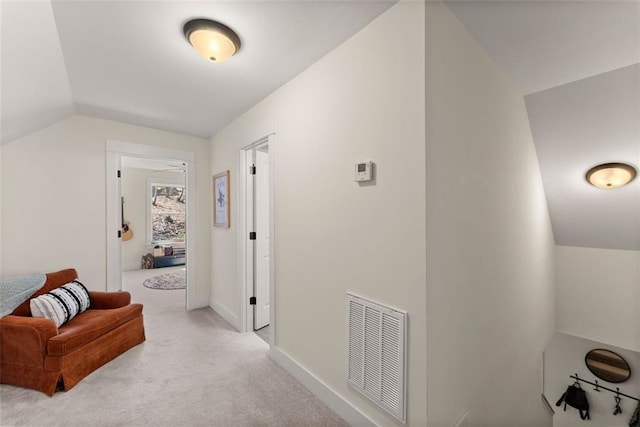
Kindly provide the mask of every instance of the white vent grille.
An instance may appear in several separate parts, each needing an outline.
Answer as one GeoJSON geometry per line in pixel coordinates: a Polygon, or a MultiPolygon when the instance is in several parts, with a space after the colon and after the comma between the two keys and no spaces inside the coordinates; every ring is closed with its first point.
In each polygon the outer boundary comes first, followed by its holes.
{"type": "Polygon", "coordinates": [[[353,387],[396,418],[405,423],[405,335],[407,314],[348,293],[348,383],[353,387]]]}

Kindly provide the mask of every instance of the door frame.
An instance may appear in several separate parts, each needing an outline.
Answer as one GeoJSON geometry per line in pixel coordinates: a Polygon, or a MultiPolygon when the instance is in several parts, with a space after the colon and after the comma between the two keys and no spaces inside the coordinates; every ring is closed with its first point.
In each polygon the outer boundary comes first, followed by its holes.
{"type": "Polygon", "coordinates": [[[122,157],[136,157],[149,158],[168,161],[177,160],[184,162],[186,167],[185,178],[187,197],[186,268],[187,275],[186,292],[186,309],[191,310],[196,308],[195,276],[196,272],[195,252],[196,244],[196,222],[195,177],[195,153],[189,151],[165,148],[114,140],[106,140],[106,276],[107,280],[106,287],[107,291],[118,291],[122,289],[122,243],[116,232],[121,229],[120,206],[122,193],[120,180],[116,174],[121,168],[122,157]]]}
{"type": "Polygon", "coordinates": [[[251,151],[262,145],[269,145],[269,194],[270,276],[269,280],[270,308],[270,328],[269,345],[275,345],[275,326],[276,320],[275,316],[276,274],[276,212],[275,201],[276,187],[275,182],[276,170],[275,166],[277,154],[275,134],[270,134],[244,147],[239,150],[238,205],[238,222],[239,226],[238,239],[238,279],[239,287],[238,291],[240,310],[240,332],[253,332],[253,309],[249,302],[249,296],[253,294],[253,248],[249,240],[249,223],[249,215],[253,215],[253,187],[249,178],[249,156],[251,151]]]}

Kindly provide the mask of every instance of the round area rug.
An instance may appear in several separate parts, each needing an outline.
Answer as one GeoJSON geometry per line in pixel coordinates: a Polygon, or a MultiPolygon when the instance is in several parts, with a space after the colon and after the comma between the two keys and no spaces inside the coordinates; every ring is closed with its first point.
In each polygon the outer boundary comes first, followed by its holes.
{"type": "Polygon", "coordinates": [[[186,288],[186,273],[184,269],[177,271],[163,274],[146,279],[143,283],[145,287],[153,289],[169,290],[184,289],[186,288]]]}

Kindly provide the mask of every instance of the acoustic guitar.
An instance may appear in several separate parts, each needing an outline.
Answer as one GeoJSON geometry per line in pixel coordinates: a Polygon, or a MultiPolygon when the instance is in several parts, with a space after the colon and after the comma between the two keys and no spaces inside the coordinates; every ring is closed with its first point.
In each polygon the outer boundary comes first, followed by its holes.
{"type": "Polygon", "coordinates": [[[129,221],[125,221],[124,218],[124,197],[122,197],[121,200],[121,209],[122,227],[122,231],[121,235],[122,241],[127,241],[133,238],[134,234],[129,221]]]}

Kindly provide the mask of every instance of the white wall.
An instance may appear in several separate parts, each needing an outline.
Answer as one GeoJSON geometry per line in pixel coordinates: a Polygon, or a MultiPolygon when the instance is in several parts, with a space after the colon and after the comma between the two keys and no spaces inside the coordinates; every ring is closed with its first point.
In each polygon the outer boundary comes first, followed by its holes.
{"type": "MultiPolygon", "coordinates": [[[[400,425],[388,415],[347,387],[345,374],[346,338],[346,292],[350,291],[407,311],[409,315],[408,393],[408,426],[426,425],[425,245],[424,22],[424,4],[420,2],[401,2],[390,9],[353,37],[213,137],[211,154],[212,174],[231,169],[231,200],[237,200],[238,152],[240,148],[272,132],[276,133],[275,167],[276,203],[276,347],[379,425],[400,425]],[[360,186],[353,181],[354,162],[372,159],[378,167],[376,185],[360,186]]],[[[237,280],[237,224],[228,229],[214,229],[212,236],[212,299],[237,317],[239,312],[237,280]]],[[[232,218],[237,218],[237,203],[232,203],[232,218]]]]}
{"type": "Polygon", "coordinates": [[[196,226],[200,237],[196,243],[197,260],[196,301],[202,306],[207,304],[209,293],[209,239],[206,232],[211,223],[209,149],[208,141],[202,139],[110,121],[80,116],[75,116],[2,146],[2,235],[1,239],[3,274],[7,275],[40,272],[48,272],[74,266],[85,284],[92,290],[106,290],[105,181],[105,140],[110,139],[196,152],[196,226]]]}
{"type": "MultiPolygon", "coordinates": [[[[619,387],[620,391],[631,396],[640,396],[640,383],[637,376],[640,371],[640,353],[561,333],[556,333],[545,352],[544,385],[544,393],[555,412],[553,419],[553,427],[576,427],[585,425],[585,421],[581,420],[576,409],[567,406],[566,412],[562,408],[554,405],[566,390],[568,386],[575,381],[568,377],[577,373],[579,377],[592,382],[598,379],[599,384],[614,390],[619,387]],[[631,378],[624,383],[612,384],[597,378],[590,372],[585,363],[585,356],[589,351],[598,348],[604,348],[615,352],[623,357],[631,368],[631,378]]],[[[590,408],[590,420],[587,424],[610,427],[628,427],[631,415],[636,406],[637,402],[622,397],[621,407],[624,412],[616,416],[612,415],[615,404],[614,394],[606,391],[596,392],[593,386],[582,382],[582,387],[586,392],[590,408]]]]}
{"type": "Polygon", "coordinates": [[[426,82],[427,306],[427,413],[430,427],[448,427],[467,412],[466,426],[542,427],[551,425],[551,417],[540,402],[542,353],[554,330],[553,237],[535,151],[523,97],[444,5],[436,2],[427,2],[426,23],[426,82]]]}
{"type": "Polygon", "coordinates": [[[2,170],[2,146],[0,146],[0,276],[5,275],[3,265],[3,247],[2,243],[3,235],[3,222],[2,220],[3,216],[2,212],[3,200],[3,182],[4,182],[2,170]]]}
{"type": "MultiPolygon", "coordinates": [[[[182,173],[154,171],[149,169],[131,168],[122,168],[122,178],[121,182],[122,192],[125,202],[124,208],[125,220],[130,221],[130,226],[134,233],[133,238],[122,243],[123,265],[123,271],[136,270],[141,268],[141,256],[153,251],[153,245],[147,244],[148,213],[147,209],[148,197],[147,185],[150,178],[162,183],[184,185],[186,176],[182,173]]],[[[201,203],[206,203],[205,199],[201,203]]]]}
{"type": "Polygon", "coordinates": [[[557,329],[562,332],[640,352],[640,251],[602,249],[556,246],[556,255],[557,329]]]}

